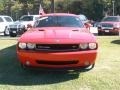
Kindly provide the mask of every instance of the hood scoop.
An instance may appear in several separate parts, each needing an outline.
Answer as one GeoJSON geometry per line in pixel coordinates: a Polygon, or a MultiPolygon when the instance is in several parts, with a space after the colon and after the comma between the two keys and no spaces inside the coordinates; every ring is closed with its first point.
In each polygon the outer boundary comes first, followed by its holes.
{"type": "Polygon", "coordinates": [[[46,31],[44,29],[40,29],[37,31],[46,31]]]}
{"type": "Polygon", "coordinates": [[[74,31],[80,31],[76,29],[77,30],[71,30],[74,31]]]}

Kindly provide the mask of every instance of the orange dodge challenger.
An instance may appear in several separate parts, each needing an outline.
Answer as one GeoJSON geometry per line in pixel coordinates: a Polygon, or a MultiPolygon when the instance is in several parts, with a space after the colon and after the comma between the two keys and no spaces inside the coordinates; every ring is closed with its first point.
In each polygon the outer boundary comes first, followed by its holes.
{"type": "Polygon", "coordinates": [[[96,41],[96,37],[92,34],[89,31],[81,21],[78,16],[73,14],[59,13],[52,13],[54,14],[49,14],[43,15],[40,19],[36,21],[34,27],[31,28],[20,37],[18,41],[17,48],[17,54],[19,59],[22,66],[32,67],[47,68],[72,68],[83,67],[85,68],[91,66],[93,67],[95,63],[95,60],[97,55],[97,51],[98,45],[96,41]]]}

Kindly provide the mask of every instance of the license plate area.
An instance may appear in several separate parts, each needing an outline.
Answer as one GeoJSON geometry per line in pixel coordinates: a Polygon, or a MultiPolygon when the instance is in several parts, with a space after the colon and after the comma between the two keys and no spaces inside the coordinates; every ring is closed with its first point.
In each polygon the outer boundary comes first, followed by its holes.
{"type": "Polygon", "coordinates": [[[16,33],[16,31],[12,31],[12,33],[16,33]]]}
{"type": "Polygon", "coordinates": [[[109,32],[109,30],[104,30],[105,32],[109,32]]]}

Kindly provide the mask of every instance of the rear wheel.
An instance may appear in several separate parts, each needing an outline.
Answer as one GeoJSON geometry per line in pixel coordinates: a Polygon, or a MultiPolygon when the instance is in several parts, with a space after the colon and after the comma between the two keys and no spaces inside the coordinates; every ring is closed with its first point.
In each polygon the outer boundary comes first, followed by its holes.
{"type": "Polygon", "coordinates": [[[16,37],[18,35],[15,33],[10,32],[10,37],[16,37]]]}

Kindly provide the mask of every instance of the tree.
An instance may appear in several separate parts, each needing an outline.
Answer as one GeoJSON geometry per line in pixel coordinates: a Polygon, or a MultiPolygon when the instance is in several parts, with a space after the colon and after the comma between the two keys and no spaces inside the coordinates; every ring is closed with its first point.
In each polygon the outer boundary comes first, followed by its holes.
{"type": "Polygon", "coordinates": [[[21,13],[23,6],[22,2],[21,5],[17,0],[11,8],[13,13],[12,16],[13,16],[15,20],[19,19],[19,17],[23,14],[21,13]]]}
{"type": "MultiPolygon", "coordinates": [[[[55,0],[55,12],[67,12],[75,14],[84,14],[90,19],[96,20],[100,20],[106,15],[112,15],[112,8],[113,10],[112,4],[112,0],[55,0]]],[[[40,2],[43,8],[46,13],[50,13],[51,11],[51,1],[49,0],[0,0],[0,14],[11,15],[15,18],[17,17],[18,19],[21,15],[28,14],[28,12],[31,14],[38,14],[40,2]],[[10,4],[12,1],[12,5],[10,4]]],[[[115,15],[120,15],[120,2],[119,0],[115,0],[115,15]]]]}

